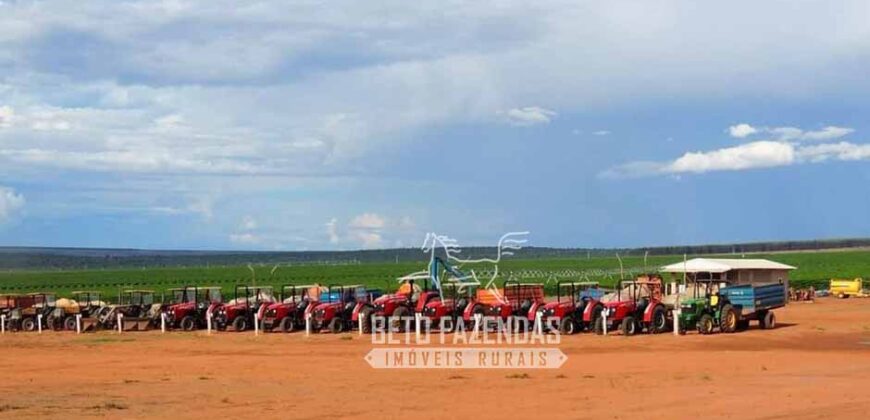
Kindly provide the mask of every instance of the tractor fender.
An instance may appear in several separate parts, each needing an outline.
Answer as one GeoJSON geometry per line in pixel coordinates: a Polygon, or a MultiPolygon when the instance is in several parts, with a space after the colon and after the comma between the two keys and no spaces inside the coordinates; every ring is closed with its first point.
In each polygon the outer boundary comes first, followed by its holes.
{"type": "Polygon", "coordinates": [[[263,304],[265,305],[260,305],[258,310],[256,314],[257,320],[263,320],[267,305],[263,304]]]}
{"type": "Polygon", "coordinates": [[[363,308],[368,307],[374,308],[373,307],[373,306],[367,303],[362,302],[358,302],[355,306],[352,312],[351,319],[352,321],[357,322],[359,319],[359,315],[363,308]]]}
{"type": "Polygon", "coordinates": [[[477,303],[469,303],[465,308],[464,312],[463,313],[463,319],[466,321],[471,321],[473,318],[474,309],[478,307],[480,305],[477,303]]]}
{"type": "Polygon", "coordinates": [[[533,302],[530,308],[528,313],[526,314],[526,318],[530,321],[534,321],[536,317],[536,315],[538,311],[544,304],[541,302],[533,302]]]}
{"type": "Polygon", "coordinates": [[[593,322],[592,316],[596,307],[604,308],[601,302],[597,300],[591,300],[587,303],[583,313],[583,322],[593,322]]]}
{"type": "Polygon", "coordinates": [[[653,312],[654,312],[656,308],[662,306],[659,302],[655,304],[646,305],[648,306],[644,309],[643,318],[643,322],[648,323],[652,321],[653,312]]]}
{"type": "Polygon", "coordinates": [[[217,308],[223,304],[220,303],[211,303],[208,308],[206,312],[208,314],[209,314],[213,315],[217,308]]]}

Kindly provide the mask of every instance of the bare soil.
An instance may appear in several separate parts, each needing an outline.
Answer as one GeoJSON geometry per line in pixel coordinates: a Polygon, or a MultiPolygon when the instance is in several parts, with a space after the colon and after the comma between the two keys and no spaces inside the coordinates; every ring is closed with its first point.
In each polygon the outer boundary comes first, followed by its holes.
{"type": "Polygon", "coordinates": [[[563,338],[560,348],[570,358],[559,370],[374,370],[362,359],[373,346],[368,338],[353,334],[306,336],[302,333],[263,335],[228,333],[123,333],[104,332],[78,335],[72,333],[8,334],[0,337],[0,372],[0,418],[41,416],[133,418],[277,417],[296,418],[442,418],[450,416],[481,418],[811,418],[865,418],[870,408],[870,300],[825,298],[813,303],[796,303],[776,312],[780,326],[774,330],[760,330],[755,326],[743,333],[714,335],[603,337],[584,334],[563,338]]]}

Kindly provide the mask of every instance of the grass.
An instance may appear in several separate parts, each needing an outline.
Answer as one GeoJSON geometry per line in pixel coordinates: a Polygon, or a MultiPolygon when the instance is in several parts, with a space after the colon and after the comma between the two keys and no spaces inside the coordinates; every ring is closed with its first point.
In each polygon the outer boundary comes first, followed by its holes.
{"type": "MultiPolygon", "coordinates": [[[[61,296],[69,296],[73,290],[97,290],[102,292],[104,300],[115,301],[120,289],[138,288],[155,290],[159,293],[169,288],[192,284],[222,286],[226,295],[232,295],[234,284],[252,284],[251,274],[246,265],[225,267],[147,268],[136,269],[41,271],[0,271],[0,293],[22,293],[34,291],[54,292],[61,296]]],[[[284,284],[360,284],[388,290],[396,289],[396,277],[427,268],[424,263],[371,263],[355,265],[299,266],[280,267],[271,278],[258,277],[257,284],[279,287],[284,284]]],[[[597,258],[554,258],[505,260],[498,267],[504,279],[512,276],[518,280],[532,282],[548,282],[548,292],[554,292],[555,280],[572,280],[585,279],[598,281],[609,287],[618,281],[619,262],[615,257],[597,258]]],[[[765,254],[747,254],[747,258],[767,258],[799,267],[790,274],[793,285],[801,287],[812,285],[818,288],[827,285],[828,279],[835,277],[841,278],[870,277],[870,250],[838,251],[765,254]]],[[[623,257],[624,267],[650,271],[660,266],[682,260],[682,256],[650,256],[645,265],[642,256],[623,257]]],[[[491,266],[469,266],[462,269],[491,269],[491,266]]],[[[256,271],[269,272],[265,267],[256,271]]]]}

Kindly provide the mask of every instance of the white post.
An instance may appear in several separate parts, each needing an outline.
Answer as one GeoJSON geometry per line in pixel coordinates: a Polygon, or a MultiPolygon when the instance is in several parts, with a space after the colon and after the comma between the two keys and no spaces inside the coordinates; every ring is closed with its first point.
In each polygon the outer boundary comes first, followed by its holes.
{"type": "Polygon", "coordinates": [[[117,318],[118,332],[121,333],[122,333],[123,326],[122,323],[123,314],[119,314],[121,313],[117,314],[117,318]]]}
{"type": "Polygon", "coordinates": [[[358,335],[363,335],[363,318],[361,315],[363,314],[358,314],[358,335]]]}
{"type": "Polygon", "coordinates": [[[673,316],[674,320],[673,323],[674,335],[677,336],[679,335],[679,318],[681,314],[681,309],[679,306],[679,299],[677,299],[677,303],[676,304],[677,306],[673,312],[673,316]]]}
{"type": "Polygon", "coordinates": [[[421,319],[421,314],[417,313],[415,313],[415,330],[416,342],[420,343],[420,339],[421,319]]]}
{"type": "Polygon", "coordinates": [[[306,313],[305,316],[305,320],[306,336],[308,336],[310,335],[311,327],[311,315],[310,313],[306,313]]]}
{"type": "Polygon", "coordinates": [[[253,319],[254,326],[255,336],[258,336],[259,334],[259,328],[258,317],[256,313],[255,312],[253,319]]]}
{"type": "Polygon", "coordinates": [[[0,333],[5,334],[6,330],[6,315],[0,315],[0,333]]]}
{"type": "Polygon", "coordinates": [[[37,314],[37,321],[38,329],[38,333],[42,334],[42,314],[37,314]]]}
{"type": "Polygon", "coordinates": [[[162,333],[165,333],[166,331],[166,314],[163,312],[161,312],[161,329],[162,333]]]}
{"type": "Polygon", "coordinates": [[[80,314],[76,314],[76,330],[77,334],[80,334],[81,332],[81,323],[82,315],[80,314]]]}
{"type": "Polygon", "coordinates": [[[476,334],[479,333],[481,327],[482,319],[482,314],[477,313],[479,314],[474,314],[475,323],[473,332],[476,334]]]}
{"type": "Polygon", "coordinates": [[[534,327],[538,334],[539,335],[543,335],[543,325],[540,311],[535,314],[535,325],[534,327]]]}
{"type": "Polygon", "coordinates": [[[207,335],[210,335],[212,331],[212,314],[211,312],[207,312],[206,316],[207,330],[207,335]]]}
{"type": "Polygon", "coordinates": [[[607,335],[608,324],[607,319],[607,309],[605,308],[602,312],[601,314],[602,318],[603,331],[603,335],[607,335]]]}

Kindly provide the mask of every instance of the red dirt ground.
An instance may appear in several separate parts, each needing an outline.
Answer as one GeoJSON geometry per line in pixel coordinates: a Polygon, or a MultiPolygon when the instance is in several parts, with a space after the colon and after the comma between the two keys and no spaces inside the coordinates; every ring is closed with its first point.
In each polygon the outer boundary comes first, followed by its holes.
{"type": "Polygon", "coordinates": [[[557,370],[374,370],[362,358],[373,347],[368,337],[322,335],[306,338],[303,333],[267,335],[225,333],[208,336],[203,333],[102,333],[77,335],[70,333],[10,334],[0,337],[2,380],[0,384],[0,417],[62,416],[66,418],[89,417],[160,417],[202,418],[214,416],[314,418],[354,417],[363,418],[431,418],[451,416],[482,418],[801,418],[866,418],[870,403],[870,300],[821,299],[813,304],[793,304],[777,312],[780,327],[769,332],[753,328],[743,333],[707,336],[694,334],[626,337],[581,335],[564,337],[560,346],[570,359],[557,370]]]}

